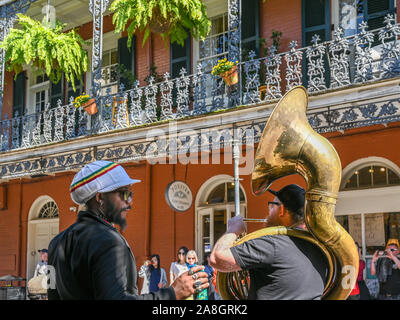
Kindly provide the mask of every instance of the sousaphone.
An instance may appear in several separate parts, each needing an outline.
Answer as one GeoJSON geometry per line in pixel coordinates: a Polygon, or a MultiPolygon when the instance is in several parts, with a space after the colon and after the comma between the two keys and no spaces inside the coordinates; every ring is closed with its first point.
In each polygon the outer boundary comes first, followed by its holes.
{"type": "MultiPolygon", "coordinates": [[[[341,178],[341,164],[337,152],[327,139],[315,132],[310,125],[306,116],[308,97],[306,89],[301,86],[297,86],[288,92],[276,106],[271,114],[261,137],[255,156],[255,162],[252,174],[252,192],[256,195],[262,195],[275,180],[293,174],[300,174],[306,181],[305,221],[308,231],[281,227],[271,227],[258,230],[245,236],[237,241],[234,245],[240,244],[246,241],[266,235],[287,235],[301,238],[311,242],[320,248],[327,259],[329,271],[322,299],[343,300],[347,298],[354,287],[358,271],[359,258],[357,249],[354,241],[344,228],[336,221],[334,214],[341,178]]],[[[217,280],[218,291],[224,300],[238,300],[247,299],[248,287],[246,271],[225,273],[218,271],[217,280]]]]}

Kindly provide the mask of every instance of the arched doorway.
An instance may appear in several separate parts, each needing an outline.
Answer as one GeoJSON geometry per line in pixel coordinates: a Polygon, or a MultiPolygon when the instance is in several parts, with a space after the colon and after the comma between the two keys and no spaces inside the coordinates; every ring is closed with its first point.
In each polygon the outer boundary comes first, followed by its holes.
{"type": "Polygon", "coordinates": [[[35,200],[30,209],[28,219],[27,255],[27,279],[29,279],[33,276],[35,267],[39,259],[38,250],[45,248],[47,249],[50,242],[59,232],[59,210],[54,200],[48,196],[41,196],[35,200]]]}
{"type": "Polygon", "coordinates": [[[377,157],[367,157],[369,158],[360,159],[348,165],[343,171],[343,177],[336,210],[336,218],[362,248],[362,255],[367,264],[366,273],[366,282],[372,294],[376,297],[378,288],[376,277],[370,274],[370,260],[376,250],[383,250],[388,239],[393,238],[400,239],[400,168],[388,159],[377,157]]]}
{"type": "MultiPolygon", "coordinates": [[[[227,220],[235,215],[235,211],[234,186],[233,177],[226,175],[220,175],[212,178],[203,184],[198,193],[196,199],[196,219],[195,223],[196,227],[196,237],[195,248],[201,264],[205,255],[211,251],[215,243],[226,231],[227,220]]],[[[242,216],[246,217],[246,195],[242,186],[240,186],[240,211],[242,216]]]]}

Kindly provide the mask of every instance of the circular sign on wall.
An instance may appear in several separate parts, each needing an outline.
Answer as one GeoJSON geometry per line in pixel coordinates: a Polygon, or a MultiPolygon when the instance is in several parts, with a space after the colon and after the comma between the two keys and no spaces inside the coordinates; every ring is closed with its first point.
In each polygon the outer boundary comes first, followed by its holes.
{"type": "Polygon", "coordinates": [[[192,193],[188,185],[181,181],[174,181],[169,183],[166,189],[165,196],[166,200],[168,204],[173,210],[181,212],[185,212],[191,207],[193,198],[192,197],[192,193]]]}

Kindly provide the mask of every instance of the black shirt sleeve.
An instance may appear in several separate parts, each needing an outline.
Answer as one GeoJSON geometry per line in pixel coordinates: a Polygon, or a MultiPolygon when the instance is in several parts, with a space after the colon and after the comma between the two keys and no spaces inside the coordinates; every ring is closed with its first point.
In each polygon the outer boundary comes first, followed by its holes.
{"type": "Polygon", "coordinates": [[[267,236],[258,238],[254,239],[245,242],[239,245],[235,246],[230,249],[235,259],[239,266],[243,269],[263,268],[267,267],[273,263],[275,255],[275,247],[274,238],[267,236]]]}
{"type": "Polygon", "coordinates": [[[146,294],[138,295],[127,292],[127,271],[126,267],[129,257],[126,253],[126,247],[118,241],[108,240],[108,246],[102,248],[93,260],[91,272],[92,282],[95,296],[94,299],[116,300],[171,300],[175,300],[176,298],[174,289],[172,287],[160,289],[158,292],[146,294]]]}

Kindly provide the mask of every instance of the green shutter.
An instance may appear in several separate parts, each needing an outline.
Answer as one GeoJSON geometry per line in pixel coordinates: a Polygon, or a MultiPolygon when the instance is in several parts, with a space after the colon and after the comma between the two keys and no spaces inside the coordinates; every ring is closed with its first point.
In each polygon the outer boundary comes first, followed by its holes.
{"type": "MultiPolygon", "coordinates": [[[[330,40],[330,32],[331,28],[330,17],[330,0],[302,0],[302,46],[304,47],[312,45],[312,37],[316,34],[321,38],[319,43],[330,40]]],[[[307,60],[304,50],[303,57],[303,85],[308,86],[307,69],[306,64],[307,60]]],[[[327,87],[329,87],[330,79],[330,73],[326,54],[324,58],[325,74],[325,83],[327,87]]]]}
{"type": "Polygon", "coordinates": [[[63,106],[67,102],[65,101],[64,86],[64,82],[65,82],[64,78],[64,74],[62,74],[60,81],[56,84],[50,82],[51,85],[50,90],[50,100],[49,98],[50,103],[50,107],[53,108],[57,107],[57,104],[58,100],[61,100],[63,106]]]}
{"type": "Polygon", "coordinates": [[[175,42],[170,44],[170,72],[171,78],[176,78],[180,76],[179,72],[184,67],[189,75],[191,72],[191,63],[190,36],[188,36],[184,42],[184,46],[179,45],[175,42]]]}
{"type": "Polygon", "coordinates": [[[13,102],[12,113],[12,117],[15,116],[16,112],[18,112],[18,115],[21,116],[24,114],[25,106],[25,97],[26,81],[26,77],[25,72],[20,72],[17,76],[13,81],[13,102]]]}
{"type": "Polygon", "coordinates": [[[125,89],[131,89],[133,86],[135,71],[135,52],[136,48],[135,44],[136,42],[134,36],[132,40],[131,47],[128,49],[127,43],[128,37],[118,39],[118,63],[122,66],[125,71],[125,76],[123,72],[119,80],[119,85],[122,83],[125,89]]]}
{"type": "Polygon", "coordinates": [[[322,42],[326,41],[330,39],[330,7],[329,0],[303,0],[302,3],[302,43],[303,47],[311,45],[312,36],[315,34],[319,35],[322,42]]]}
{"type": "MultiPolygon", "coordinates": [[[[363,3],[364,21],[366,21],[368,26],[368,30],[371,31],[379,28],[384,27],[384,20],[387,14],[395,14],[394,0],[364,0],[363,3]]],[[[380,44],[379,38],[377,33],[376,35],[375,33],[373,46],[380,44]]]]}
{"type": "Polygon", "coordinates": [[[259,52],[259,0],[247,0],[245,1],[241,1],[242,7],[241,13],[242,17],[241,29],[242,45],[242,49],[244,54],[254,50],[258,56],[259,52]]]}

